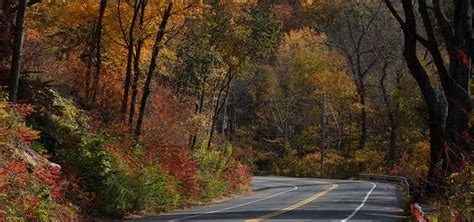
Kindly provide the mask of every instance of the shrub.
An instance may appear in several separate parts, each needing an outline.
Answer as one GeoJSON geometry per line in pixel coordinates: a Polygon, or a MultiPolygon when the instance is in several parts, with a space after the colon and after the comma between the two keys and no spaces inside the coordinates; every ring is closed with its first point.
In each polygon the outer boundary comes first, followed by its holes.
{"type": "Polygon", "coordinates": [[[226,149],[228,153],[224,153],[216,150],[207,150],[206,146],[204,145],[194,149],[193,153],[193,157],[199,164],[200,172],[205,173],[211,176],[215,176],[217,177],[221,176],[224,171],[228,168],[228,161],[230,161],[231,155],[231,149],[226,149]]]}
{"type": "Polygon", "coordinates": [[[47,221],[52,219],[61,220],[72,220],[75,214],[68,208],[63,199],[63,190],[65,181],[59,180],[59,176],[53,174],[44,167],[30,168],[24,161],[16,159],[7,160],[5,159],[0,159],[3,164],[0,168],[0,221],[12,221],[28,219],[28,220],[47,221]]]}
{"type": "Polygon", "coordinates": [[[16,150],[22,149],[26,149],[30,146],[45,149],[37,145],[38,132],[31,129],[24,123],[23,118],[31,114],[33,111],[32,107],[28,105],[18,105],[15,107],[8,106],[4,100],[0,100],[0,205],[0,221],[21,221],[25,220],[40,221],[47,221],[51,220],[68,221],[75,219],[75,214],[63,197],[63,193],[66,181],[62,180],[59,175],[53,173],[38,159],[34,159],[27,161],[25,156],[16,154],[16,150]]]}
{"type": "MultiPolygon", "coordinates": [[[[319,152],[307,154],[301,159],[293,154],[288,155],[281,158],[275,158],[272,171],[280,175],[299,177],[321,177],[321,172],[320,163],[321,157],[319,152]]],[[[328,149],[325,154],[324,171],[324,177],[341,179],[348,178],[355,175],[360,169],[360,164],[349,160],[342,157],[337,151],[328,149]]]]}
{"type": "Polygon", "coordinates": [[[80,177],[84,178],[81,184],[85,191],[93,192],[102,190],[106,184],[109,176],[114,168],[113,164],[114,158],[107,153],[102,147],[102,145],[106,138],[100,134],[98,135],[82,136],[81,142],[76,149],[67,150],[65,160],[70,164],[74,166],[75,170],[77,170],[80,177]]]}
{"type": "Polygon", "coordinates": [[[228,192],[235,192],[240,193],[248,191],[250,189],[251,175],[249,167],[238,162],[239,161],[231,160],[228,165],[228,167],[223,177],[228,187],[228,192]]]}
{"type": "Polygon", "coordinates": [[[178,184],[179,189],[182,194],[190,199],[196,199],[199,195],[199,187],[197,175],[198,170],[198,166],[197,162],[192,159],[192,155],[188,148],[183,147],[165,146],[161,145],[158,141],[153,141],[146,144],[147,152],[145,156],[150,160],[156,160],[159,164],[162,169],[169,173],[178,184]]]}
{"type": "Polygon", "coordinates": [[[194,149],[193,154],[194,159],[199,163],[199,171],[198,178],[200,182],[201,192],[201,198],[205,201],[209,201],[225,194],[233,192],[240,192],[247,191],[250,181],[250,173],[249,168],[232,159],[232,147],[230,146],[226,147],[225,152],[214,150],[207,150],[205,144],[204,144],[194,149]]]}
{"type": "MultiPolygon", "coordinates": [[[[94,133],[89,126],[89,118],[82,110],[78,109],[72,101],[64,98],[55,92],[51,91],[50,99],[53,103],[54,110],[48,110],[48,107],[42,107],[39,112],[31,117],[30,121],[36,129],[41,130],[43,138],[39,141],[47,145],[55,160],[64,167],[68,174],[73,174],[80,178],[78,182],[82,189],[87,192],[97,192],[103,190],[105,187],[112,168],[113,157],[107,153],[101,145],[110,138],[100,133],[94,133]]],[[[44,104],[37,104],[43,106],[47,106],[44,104]]]]}
{"type": "Polygon", "coordinates": [[[143,175],[139,178],[142,185],[141,208],[142,209],[148,212],[159,212],[168,211],[176,207],[179,203],[183,201],[183,197],[178,191],[178,182],[173,179],[170,175],[160,168],[158,164],[148,164],[143,170],[143,175]]]}
{"type": "Polygon", "coordinates": [[[138,209],[140,196],[141,192],[141,185],[139,181],[129,175],[122,169],[118,169],[107,178],[106,187],[103,194],[103,202],[104,206],[102,207],[105,214],[116,217],[121,217],[134,210],[138,209]]]}
{"type": "Polygon", "coordinates": [[[201,195],[201,199],[204,201],[210,201],[227,193],[227,189],[228,189],[227,185],[224,180],[218,177],[216,177],[200,174],[198,177],[201,183],[201,189],[202,187],[201,195]]]}
{"type": "Polygon", "coordinates": [[[449,178],[450,187],[447,192],[448,199],[450,208],[460,215],[462,214],[470,220],[474,219],[474,185],[474,166],[467,164],[465,165],[461,172],[453,173],[449,178]]]}

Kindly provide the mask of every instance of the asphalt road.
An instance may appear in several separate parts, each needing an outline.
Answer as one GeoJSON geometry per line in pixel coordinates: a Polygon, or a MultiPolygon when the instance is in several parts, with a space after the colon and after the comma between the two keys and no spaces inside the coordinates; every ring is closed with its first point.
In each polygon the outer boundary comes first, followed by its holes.
{"type": "Polygon", "coordinates": [[[401,194],[397,187],[389,184],[355,181],[343,180],[326,180],[278,177],[254,177],[252,183],[253,193],[234,199],[213,204],[200,206],[171,213],[143,218],[136,221],[243,221],[247,222],[270,221],[283,221],[287,222],[314,221],[401,221],[403,212],[401,208],[402,204],[401,194]]]}

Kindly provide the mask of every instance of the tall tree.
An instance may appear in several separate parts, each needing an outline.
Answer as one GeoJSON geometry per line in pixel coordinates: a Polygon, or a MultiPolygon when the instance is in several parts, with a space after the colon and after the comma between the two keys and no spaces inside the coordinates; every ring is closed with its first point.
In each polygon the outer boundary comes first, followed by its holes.
{"type": "Polygon", "coordinates": [[[379,9],[378,15],[371,27],[372,34],[369,37],[369,41],[374,54],[379,61],[374,71],[374,76],[380,74],[377,84],[383,99],[382,107],[380,111],[385,117],[383,122],[387,127],[388,133],[384,133],[384,137],[388,137],[389,143],[390,144],[387,150],[386,160],[392,166],[398,163],[400,151],[398,144],[400,130],[400,126],[396,114],[399,108],[399,101],[393,98],[395,90],[401,91],[400,79],[405,69],[406,64],[402,57],[403,50],[399,45],[403,41],[401,32],[396,32],[398,29],[398,23],[392,19],[390,12],[384,5],[379,3],[377,7],[365,7],[369,14],[375,14],[379,9]]]}
{"type": "Polygon", "coordinates": [[[13,0],[1,0],[0,17],[0,30],[2,30],[0,33],[0,85],[5,85],[5,86],[9,84],[9,62],[11,57],[12,43],[11,45],[12,33],[12,26],[14,17],[13,15],[14,13],[10,10],[13,6],[14,2],[13,0]]]}
{"type": "Polygon", "coordinates": [[[469,0],[460,0],[454,1],[452,16],[448,17],[442,0],[433,0],[429,7],[426,0],[419,0],[417,5],[411,0],[401,0],[401,6],[404,16],[400,14],[396,7],[400,3],[393,3],[389,0],[385,0],[386,5],[399,23],[404,34],[404,56],[411,74],[416,80],[421,91],[429,113],[430,143],[431,148],[430,155],[431,160],[428,178],[431,183],[430,189],[436,184],[446,184],[449,175],[460,170],[465,162],[469,162],[472,157],[472,145],[467,144],[469,139],[469,123],[472,117],[472,110],[468,87],[470,74],[472,70],[471,64],[474,51],[473,14],[473,2],[469,0]],[[442,89],[437,91],[430,76],[425,68],[421,63],[418,53],[418,45],[423,46],[431,55],[442,89]],[[447,99],[447,112],[443,109],[439,94],[447,99]],[[414,11],[418,6],[419,15],[414,11]],[[417,23],[421,20],[417,17],[421,17],[422,24],[417,23]],[[425,34],[420,33],[421,28],[425,34]],[[443,38],[438,38],[440,33],[443,38]]]}
{"type": "Polygon", "coordinates": [[[135,135],[138,140],[141,134],[143,121],[146,109],[148,98],[151,92],[151,85],[153,77],[157,67],[157,61],[160,51],[162,47],[162,42],[165,36],[166,32],[167,25],[172,14],[173,1],[169,1],[168,5],[163,13],[162,20],[159,27],[153,47],[150,65],[148,70],[145,84],[143,89],[143,93],[140,106],[139,111],[136,128],[135,131],[135,135]]]}
{"type": "Polygon", "coordinates": [[[145,38],[144,33],[144,24],[146,8],[148,1],[149,0],[142,0],[141,8],[139,16],[139,36],[137,42],[137,46],[135,51],[134,66],[134,76],[132,84],[132,94],[130,104],[129,121],[128,121],[130,128],[131,126],[132,128],[134,119],[135,113],[136,102],[138,93],[138,84],[140,76],[140,71],[141,73],[140,66],[141,52],[142,50],[145,38]]]}
{"type": "Polygon", "coordinates": [[[88,54],[87,61],[87,70],[85,76],[85,95],[87,99],[90,99],[92,95],[91,90],[91,77],[92,73],[93,57],[96,48],[95,27],[95,23],[90,34],[90,37],[87,42],[89,43],[89,47],[87,47],[88,52],[86,53],[88,54]]]}
{"type": "Polygon", "coordinates": [[[365,148],[368,137],[368,123],[369,119],[368,112],[368,97],[367,80],[369,75],[379,61],[375,55],[370,44],[370,37],[373,33],[372,26],[378,17],[382,4],[377,5],[374,10],[369,13],[366,12],[366,8],[370,7],[360,2],[350,1],[351,7],[344,12],[341,26],[344,28],[338,28],[335,32],[334,36],[336,36],[332,45],[338,48],[346,57],[348,61],[351,73],[353,77],[359,97],[359,102],[361,106],[360,111],[360,126],[359,149],[365,148]]]}
{"type": "MultiPolygon", "coordinates": [[[[134,49],[135,39],[134,41],[135,31],[136,21],[142,4],[142,0],[135,0],[134,7],[133,11],[134,10],[129,29],[128,40],[128,42],[126,38],[125,40],[127,44],[128,50],[126,70],[126,75],[124,83],[122,103],[121,106],[121,112],[124,116],[124,118],[127,111],[128,102],[129,98],[129,92],[131,79],[133,62],[134,53],[134,49]]],[[[120,5],[120,0],[119,3],[120,5]]]]}
{"type": "Polygon", "coordinates": [[[107,4],[107,0],[101,0],[100,3],[99,15],[96,27],[95,33],[96,41],[95,40],[96,48],[96,57],[95,70],[95,74],[93,84],[92,101],[95,102],[95,101],[99,92],[99,87],[101,72],[102,65],[101,44],[102,35],[103,23],[103,19],[105,12],[105,11],[107,4]]]}
{"type": "Polygon", "coordinates": [[[20,77],[21,65],[21,61],[22,57],[21,52],[23,44],[24,36],[24,25],[27,6],[27,0],[20,0],[18,4],[17,11],[15,27],[14,38],[14,43],[12,53],[11,68],[10,77],[9,94],[11,103],[16,103],[17,97],[18,86],[20,77]]]}
{"type": "Polygon", "coordinates": [[[207,149],[210,149],[213,137],[215,130],[216,123],[223,108],[227,99],[231,84],[235,76],[235,72],[234,67],[229,67],[227,72],[225,76],[219,84],[218,90],[216,97],[216,101],[214,106],[214,110],[211,117],[211,122],[207,143],[207,149]]]}

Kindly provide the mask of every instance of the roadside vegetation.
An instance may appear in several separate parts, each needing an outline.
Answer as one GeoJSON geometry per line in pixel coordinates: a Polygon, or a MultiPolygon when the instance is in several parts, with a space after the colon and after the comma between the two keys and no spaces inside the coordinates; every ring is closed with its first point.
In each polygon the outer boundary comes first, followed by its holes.
{"type": "Polygon", "coordinates": [[[3,1],[0,10],[0,94],[0,221],[68,221],[89,218],[122,218],[134,215],[155,214],[249,192],[252,172],[289,176],[348,179],[363,173],[404,176],[414,183],[421,195],[412,199],[437,209],[433,218],[443,221],[473,218],[473,180],[472,150],[474,146],[472,108],[472,39],[458,32],[472,32],[472,21],[464,23],[459,20],[474,10],[468,1],[439,5],[441,1],[354,1],[332,0],[310,1],[260,1],[256,3],[224,2],[125,0],[3,1]],[[444,12],[449,19],[457,22],[456,32],[449,32],[449,23],[444,23],[444,12]]]}

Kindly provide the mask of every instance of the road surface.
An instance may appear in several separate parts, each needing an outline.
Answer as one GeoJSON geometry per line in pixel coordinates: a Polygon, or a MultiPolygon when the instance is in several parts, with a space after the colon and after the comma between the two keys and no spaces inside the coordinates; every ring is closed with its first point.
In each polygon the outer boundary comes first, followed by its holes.
{"type": "Polygon", "coordinates": [[[275,177],[253,177],[252,188],[254,192],[248,195],[219,203],[201,206],[166,214],[139,219],[136,221],[243,221],[248,222],[271,221],[293,222],[312,221],[400,221],[403,217],[401,193],[396,186],[380,183],[343,180],[329,180],[275,177]]]}

